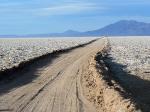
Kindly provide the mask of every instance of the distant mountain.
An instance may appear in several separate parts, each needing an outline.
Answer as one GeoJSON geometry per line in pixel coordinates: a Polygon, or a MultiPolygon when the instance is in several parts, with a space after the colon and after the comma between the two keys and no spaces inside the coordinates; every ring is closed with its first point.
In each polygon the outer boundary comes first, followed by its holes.
{"type": "Polygon", "coordinates": [[[118,36],[146,36],[150,35],[150,23],[139,22],[132,20],[122,20],[113,24],[111,24],[100,29],[92,31],[85,32],[84,34],[87,35],[91,35],[95,36],[100,35],[118,36]]]}
{"type": "Polygon", "coordinates": [[[48,35],[51,36],[56,36],[61,37],[59,36],[63,37],[66,36],[66,37],[79,36],[81,35],[81,32],[76,31],[72,30],[68,30],[62,33],[53,33],[48,35]]]}
{"type": "Polygon", "coordinates": [[[134,20],[123,20],[119,21],[115,23],[111,24],[99,29],[91,31],[83,32],[79,32],[71,30],[65,31],[67,32],[59,33],[51,34],[48,36],[71,36],[69,37],[74,36],[101,36],[105,35],[110,36],[150,36],[150,23],[138,22],[134,20]]]}
{"type": "Polygon", "coordinates": [[[29,35],[17,36],[20,37],[70,37],[77,36],[81,36],[81,32],[70,30],[68,30],[62,33],[57,33],[43,34],[35,34],[29,35]]]}
{"type": "MultiPolygon", "coordinates": [[[[104,36],[102,35],[111,36],[150,36],[150,23],[138,22],[134,20],[122,20],[120,21],[119,21],[115,23],[111,24],[99,29],[85,32],[81,32],[70,30],[68,30],[62,33],[58,33],[42,34],[29,35],[19,36],[12,36],[15,37],[67,37],[84,36],[104,36]]],[[[9,37],[9,35],[8,35],[5,37],[9,37]]],[[[2,37],[1,35],[0,37],[2,37]]],[[[3,36],[4,38],[4,35],[3,36]]]]}

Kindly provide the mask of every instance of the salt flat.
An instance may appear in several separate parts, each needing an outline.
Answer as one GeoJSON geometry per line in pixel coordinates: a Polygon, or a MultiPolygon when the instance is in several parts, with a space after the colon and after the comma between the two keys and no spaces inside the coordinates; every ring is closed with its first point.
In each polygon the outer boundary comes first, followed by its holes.
{"type": "MultiPolygon", "coordinates": [[[[26,67],[25,72],[20,71],[18,77],[5,83],[0,84],[0,111],[25,112],[75,112],[79,111],[88,112],[97,112],[95,107],[93,103],[91,103],[87,98],[86,100],[85,91],[88,95],[88,93],[83,86],[88,87],[84,85],[86,80],[83,80],[84,76],[91,74],[96,72],[95,67],[92,63],[97,52],[102,50],[106,44],[106,39],[100,39],[85,46],[80,47],[72,50],[66,53],[61,54],[51,62],[51,61],[48,59],[52,57],[47,57],[44,59],[36,60],[41,63],[33,63],[30,67],[26,67]],[[39,67],[40,64],[45,66],[39,67]]],[[[81,42],[81,40],[76,40],[77,42],[81,42]]],[[[15,75],[15,72],[11,74],[11,75],[15,75]]],[[[103,110],[102,105],[100,109],[103,110]]],[[[70,40],[74,43],[75,41],[70,40]]],[[[87,80],[87,85],[89,84],[87,80]]],[[[31,43],[33,44],[33,40],[31,43]]],[[[82,41],[85,42],[85,40],[82,41]]]]}
{"type": "Polygon", "coordinates": [[[58,50],[66,49],[71,47],[78,46],[78,45],[86,43],[94,39],[95,38],[42,38],[44,39],[38,38],[14,38],[16,39],[8,38],[1,38],[0,41],[0,70],[3,70],[11,68],[15,66],[17,66],[22,62],[27,61],[36,57],[42,56],[42,55],[53,52],[53,51],[58,50]]]}
{"type": "MultiPolygon", "coordinates": [[[[53,54],[58,58],[53,58],[49,55],[43,58],[36,60],[36,63],[31,63],[20,70],[12,72],[8,72],[8,74],[3,74],[7,80],[1,81],[0,88],[0,111],[27,112],[50,112],[72,112],[76,111],[91,112],[115,112],[119,110],[127,112],[135,112],[136,109],[134,104],[130,98],[123,98],[121,94],[116,89],[116,87],[121,90],[123,89],[118,84],[113,81],[114,85],[110,85],[105,79],[105,75],[109,75],[105,69],[108,68],[104,65],[103,56],[105,50],[108,50],[108,39],[102,38],[80,47],[59,54],[53,54]],[[10,79],[8,76],[16,76],[10,79]]],[[[74,40],[56,41],[52,41],[48,39],[44,40],[34,39],[17,40],[17,47],[16,48],[22,51],[27,50],[28,53],[31,49],[30,46],[33,46],[31,54],[41,51],[40,56],[43,52],[49,53],[50,48],[56,46],[56,51],[59,45],[60,50],[65,44],[63,43],[69,44],[66,42],[72,42],[68,45],[78,45],[81,43],[81,40],[74,40]],[[24,50],[22,44],[18,48],[18,44],[22,43],[23,41],[23,46],[27,45],[24,50]],[[60,46],[60,42],[63,42],[62,46],[60,46]],[[38,50],[36,46],[40,46],[38,50]],[[46,47],[50,45],[52,47],[46,47]],[[42,49],[46,48],[48,49],[42,49]]],[[[85,41],[84,39],[82,42],[88,42],[92,39],[88,39],[85,41]]],[[[9,42],[11,43],[11,40],[2,40],[4,41],[9,42]]],[[[12,41],[15,43],[16,39],[12,41]]],[[[10,46],[11,44],[6,43],[10,46]]],[[[9,51],[14,51],[13,49],[9,51]]]]}
{"type": "Polygon", "coordinates": [[[109,38],[109,41],[111,46],[111,50],[110,54],[113,59],[114,62],[122,64],[127,66],[126,69],[129,72],[131,72],[131,74],[135,74],[142,78],[146,79],[148,78],[150,79],[149,75],[147,75],[147,72],[150,72],[150,38],[142,37],[117,37],[115,38],[109,38]]]}
{"type": "Polygon", "coordinates": [[[138,108],[140,108],[142,112],[149,112],[150,108],[150,63],[150,37],[144,37],[140,36],[142,37],[112,37],[108,38],[111,50],[109,51],[107,59],[105,61],[111,72],[113,77],[126,91],[126,92],[130,94],[130,96],[138,106],[138,108]]]}

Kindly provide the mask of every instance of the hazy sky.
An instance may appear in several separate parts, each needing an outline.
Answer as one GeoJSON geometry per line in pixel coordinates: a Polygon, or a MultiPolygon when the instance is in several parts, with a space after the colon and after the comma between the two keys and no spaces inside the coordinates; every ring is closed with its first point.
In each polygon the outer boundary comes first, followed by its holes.
{"type": "Polygon", "coordinates": [[[84,31],[96,29],[100,28],[108,24],[124,19],[132,19],[140,21],[149,22],[150,22],[150,0],[0,0],[0,35],[5,34],[36,34],[45,33],[58,32],[62,32],[66,30],[71,29],[79,31],[84,31]]]}

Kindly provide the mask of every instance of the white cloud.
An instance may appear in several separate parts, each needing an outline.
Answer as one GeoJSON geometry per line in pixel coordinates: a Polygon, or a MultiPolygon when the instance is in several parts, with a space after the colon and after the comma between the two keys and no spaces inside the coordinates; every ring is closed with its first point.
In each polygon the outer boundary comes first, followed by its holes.
{"type": "Polygon", "coordinates": [[[59,2],[48,4],[50,5],[43,3],[45,4],[39,4],[35,6],[33,6],[30,4],[25,4],[18,2],[20,3],[6,3],[0,4],[0,9],[1,7],[0,13],[25,13],[30,15],[43,16],[61,15],[68,15],[81,13],[91,11],[95,11],[97,10],[102,11],[107,9],[108,8],[101,6],[100,8],[100,5],[95,3],[89,2],[73,1],[71,2],[61,2],[57,3],[59,2]]]}
{"type": "Polygon", "coordinates": [[[78,13],[86,11],[98,10],[102,9],[100,10],[104,10],[107,9],[103,7],[99,7],[98,5],[91,3],[73,2],[75,3],[68,3],[60,5],[61,4],[57,5],[51,6],[43,8],[41,8],[37,10],[35,11],[37,11],[39,15],[64,15],[78,13]]]}

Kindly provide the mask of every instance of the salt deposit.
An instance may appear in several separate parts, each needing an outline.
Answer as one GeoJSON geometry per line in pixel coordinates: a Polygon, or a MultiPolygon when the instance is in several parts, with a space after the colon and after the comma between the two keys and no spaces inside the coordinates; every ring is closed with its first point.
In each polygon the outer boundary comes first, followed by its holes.
{"type": "Polygon", "coordinates": [[[142,78],[146,79],[150,79],[149,75],[147,74],[150,74],[150,38],[146,37],[139,37],[141,38],[135,37],[120,37],[112,38],[114,37],[110,38],[109,39],[109,40],[111,47],[110,55],[113,59],[113,61],[122,65],[123,65],[127,66],[125,70],[129,72],[134,75],[136,75],[142,78]]]}
{"type": "Polygon", "coordinates": [[[90,41],[94,39],[92,38],[55,38],[35,39],[31,38],[25,39],[21,39],[15,38],[17,39],[0,39],[0,71],[3,70],[11,68],[15,66],[18,66],[21,62],[26,61],[30,60],[28,59],[33,59],[33,58],[41,56],[45,54],[50,53],[56,50],[60,50],[65,49],[89,42],[90,41]]]}

